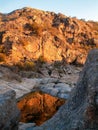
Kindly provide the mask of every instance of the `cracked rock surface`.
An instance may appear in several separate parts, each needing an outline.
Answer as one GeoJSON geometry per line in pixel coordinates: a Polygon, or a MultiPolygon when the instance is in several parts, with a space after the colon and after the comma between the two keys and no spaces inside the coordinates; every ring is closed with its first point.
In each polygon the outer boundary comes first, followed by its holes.
{"type": "Polygon", "coordinates": [[[7,89],[9,90],[0,90],[0,130],[18,130],[19,119],[20,117],[20,113],[16,105],[15,95],[15,91],[11,90],[7,89]]]}
{"type": "Polygon", "coordinates": [[[96,130],[98,129],[98,101],[97,103],[98,97],[98,50],[94,50],[89,53],[89,54],[85,65],[78,81],[76,86],[73,90],[70,95],[70,97],[67,103],[61,107],[55,115],[49,120],[39,127],[37,127],[31,130],[34,130],[71,130],[93,130],[91,129],[96,130]]]}

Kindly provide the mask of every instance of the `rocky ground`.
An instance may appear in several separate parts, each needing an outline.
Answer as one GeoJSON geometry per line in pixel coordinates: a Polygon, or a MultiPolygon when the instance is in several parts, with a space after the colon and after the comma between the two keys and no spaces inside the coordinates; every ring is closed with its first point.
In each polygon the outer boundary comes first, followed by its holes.
{"type": "MultiPolygon", "coordinates": [[[[33,73],[32,71],[21,71],[18,73],[13,72],[10,68],[7,68],[1,65],[0,70],[0,83],[1,85],[0,90],[6,89],[10,89],[15,90],[16,94],[16,98],[18,99],[30,92],[36,91],[40,91],[45,92],[51,95],[62,98],[67,99],[69,97],[69,93],[74,86],[75,86],[80,72],[82,68],[83,67],[77,67],[69,65],[68,65],[64,67],[63,65],[63,69],[56,68],[53,70],[52,71],[51,75],[48,74],[48,69],[44,68],[46,67],[40,69],[40,70],[42,74],[38,73],[33,73]],[[39,77],[35,78],[34,79],[34,75],[36,74],[39,77]],[[30,78],[27,77],[31,76],[30,77],[30,78]]],[[[51,64],[50,67],[52,67],[51,64]]]]}
{"type": "MultiPolygon", "coordinates": [[[[82,67],[77,67],[73,65],[67,65],[55,66],[55,68],[54,69],[54,65],[48,64],[43,64],[43,66],[44,67],[40,68],[40,72],[26,71],[16,71],[15,73],[15,69],[13,72],[13,67],[10,67],[3,65],[0,66],[0,91],[14,90],[16,93],[16,100],[18,101],[23,100],[23,98],[32,92],[41,92],[51,95],[46,97],[51,100],[51,105],[49,105],[49,101],[46,100],[46,101],[48,104],[48,106],[51,106],[51,112],[53,109],[53,114],[55,112],[56,104],[53,108],[52,101],[54,105],[57,101],[56,97],[57,98],[66,100],[69,99],[69,95],[71,91],[74,87],[75,86],[80,72],[81,74],[82,67]],[[51,70],[51,74],[49,73],[51,70]],[[54,97],[51,97],[52,96],[54,97]]],[[[19,128],[19,130],[25,130],[27,126],[28,127],[32,126],[32,125],[36,126],[37,125],[32,122],[32,123],[20,123],[19,128]]],[[[43,99],[42,98],[41,95],[38,94],[36,98],[34,99],[35,104],[37,104],[36,107],[40,108],[37,102],[38,102],[43,99]]],[[[50,119],[45,117],[42,119],[41,117],[41,121],[42,120],[50,119]]],[[[27,110],[24,110],[26,114],[27,112],[28,114],[27,110]]],[[[44,106],[46,106],[45,104],[45,98],[44,101],[44,106]]],[[[50,108],[49,107],[47,111],[49,111],[50,108]]],[[[52,113],[52,115],[50,114],[52,117],[53,115],[52,113]]],[[[33,106],[34,104],[34,103],[32,104],[33,106]]],[[[22,109],[22,104],[21,107],[22,109]]],[[[40,122],[39,120],[38,122],[40,122]]],[[[60,105],[59,106],[60,108],[60,105]]],[[[30,110],[29,111],[30,113],[30,110]]]]}
{"type": "Polygon", "coordinates": [[[89,54],[85,65],[80,76],[76,86],[72,91],[68,100],[57,112],[52,118],[40,126],[38,127],[33,128],[32,130],[98,130],[98,51],[97,49],[92,51],[89,54]]]}
{"type": "MultiPolygon", "coordinates": [[[[98,23],[93,21],[86,21],[82,19],[80,20],[74,17],[72,18],[64,15],[60,13],[56,14],[57,13],[28,8],[27,7],[22,9],[16,10],[8,14],[4,14],[0,13],[0,90],[1,100],[0,105],[2,106],[0,110],[2,114],[3,106],[6,111],[6,105],[4,103],[3,98],[8,103],[13,103],[14,105],[12,105],[13,111],[16,106],[14,102],[15,98],[15,92],[13,95],[13,89],[16,93],[16,101],[22,100],[28,93],[35,92],[40,92],[48,94],[48,98],[54,101],[52,105],[56,103],[60,99],[68,100],[70,97],[69,95],[76,85],[77,80],[85,62],[88,52],[93,49],[98,47],[98,23]]],[[[9,122],[5,126],[7,130],[10,123],[10,128],[16,128],[13,126],[17,126],[19,112],[16,107],[15,110],[17,114],[15,117],[16,120],[13,119],[13,112],[7,111],[10,118],[11,115],[11,120],[7,118],[9,122]]],[[[19,130],[32,130],[33,126],[37,129],[38,128],[35,123],[24,123],[20,122],[19,130]]],[[[42,95],[38,94],[39,98],[35,97],[37,101],[42,100],[47,100],[43,97],[47,97],[47,95],[42,95]]],[[[0,129],[4,127],[4,124],[5,120],[2,120],[4,118],[1,118],[1,124],[0,129]]],[[[31,102],[27,101],[29,104],[33,104],[31,102]]],[[[42,107],[47,105],[43,103],[42,107]]],[[[0,117],[4,117],[1,113],[0,117]]],[[[76,124],[77,126],[77,121],[76,124]]]]}

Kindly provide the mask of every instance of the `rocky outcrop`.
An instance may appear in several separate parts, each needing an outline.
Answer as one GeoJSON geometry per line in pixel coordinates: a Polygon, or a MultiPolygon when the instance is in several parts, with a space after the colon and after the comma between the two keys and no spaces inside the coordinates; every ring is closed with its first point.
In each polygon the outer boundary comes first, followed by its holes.
{"type": "MultiPolygon", "coordinates": [[[[60,66],[60,67],[56,65],[54,68],[54,66],[45,64],[42,68],[40,68],[42,73],[41,77],[35,78],[32,71],[26,72],[28,71],[21,72],[21,77],[20,77],[19,73],[14,73],[17,72],[14,68],[10,68],[10,67],[4,65],[0,65],[0,91],[7,91],[8,89],[13,90],[16,92],[16,100],[20,101],[21,103],[22,113],[24,112],[25,117],[24,118],[25,120],[31,118],[31,122],[36,122],[35,119],[42,123],[47,119],[50,118],[50,113],[52,117],[53,115],[59,107],[59,98],[67,99],[69,98],[69,94],[71,90],[75,85],[80,71],[81,71],[82,68],[68,65],[64,66],[60,66]],[[37,94],[32,95],[30,100],[30,93],[35,91],[36,92],[41,91],[41,93],[36,95],[37,94]],[[49,69],[50,70],[52,74],[48,74],[49,69]],[[32,120],[32,117],[36,117],[38,118],[33,118],[32,120]],[[25,99],[27,100],[22,100],[22,98],[25,99]],[[55,75],[58,73],[60,75],[55,75]],[[41,94],[43,92],[46,94],[41,94]],[[42,78],[42,75],[43,76],[45,77],[42,78]],[[29,72],[30,76],[28,74],[29,72]],[[54,96],[56,97],[51,97],[54,96]],[[31,98],[34,97],[33,99],[31,98]],[[33,108],[31,107],[34,106],[33,108]],[[36,114],[35,112],[36,109],[36,114]],[[53,69],[53,73],[52,71],[53,69]],[[61,78],[60,76],[61,74],[61,78]],[[33,116],[32,114],[33,112],[33,116]],[[31,113],[31,117],[30,115],[31,113]]],[[[33,124],[35,123],[20,123],[19,126],[19,130],[24,130],[32,126],[36,127],[37,126],[33,124]]]]}
{"type": "Polygon", "coordinates": [[[34,128],[33,130],[92,130],[90,129],[97,130],[98,128],[98,50],[94,50],[89,53],[86,63],[79,79],[77,85],[73,90],[71,93],[70,98],[66,104],[62,106],[54,116],[49,120],[41,126],[39,127],[34,128]]]}
{"type": "MultiPolygon", "coordinates": [[[[67,99],[69,98],[69,94],[71,90],[75,85],[80,71],[81,71],[81,68],[80,67],[70,66],[71,65],[61,66],[59,68],[59,64],[55,64],[57,65],[55,67],[51,65],[44,64],[44,66],[39,70],[43,73],[37,78],[34,78],[34,75],[32,71],[25,71],[21,72],[21,76],[18,71],[18,74],[17,72],[13,67],[11,68],[5,65],[0,65],[0,92],[6,92],[8,89],[13,90],[16,92],[16,100],[20,101],[21,103],[22,112],[24,112],[25,117],[24,119],[32,117],[40,117],[36,119],[41,123],[49,118],[50,118],[50,113],[52,117],[53,115],[58,109],[60,105],[60,101],[59,98],[63,98],[63,100],[62,101],[67,99]],[[28,97],[32,91],[36,91],[36,92],[40,91],[45,93],[44,95],[40,94],[38,94],[32,99],[28,98],[28,97]],[[49,74],[48,73],[49,69],[51,71],[51,75],[49,74]],[[20,100],[23,98],[27,97],[26,98],[28,99],[24,100],[20,100]],[[36,113],[35,115],[35,111],[36,109],[36,113]],[[54,97],[51,96],[56,96],[54,97]],[[34,106],[33,108],[31,107],[34,106]],[[58,76],[57,74],[58,72],[58,76]],[[43,75],[43,79],[42,77],[43,75]],[[32,114],[33,112],[33,116],[32,114]],[[31,113],[31,117],[30,115],[31,113]]],[[[37,126],[33,124],[35,123],[20,123],[19,126],[19,130],[24,130],[32,126],[32,127],[36,127],[37,126]]],[[[35,119],[31,121],[37,122],[35,120],[35,119]]],[[[9,110],[11,108],[7,106],[9,110]]]]}
{"type": "Polygon", "coordinates": [[[0,61],[5,61],[8,63],[12,64],[20,61],[24,62],[27,60],[36,60],[41,58],[39,57],[42,57],[44,61],[50,62],[59,61],[63,60],[64,61],[68,63],[75,63],[84,64],[87,55],[89,50],[93,48],[96,48],[96,44],[94,38],[97,31],[93,30],[93,24],[82,20],[78,20],[77,18],[72,18],[65,16],[62,14],[58,14],[51,12],[47,12],[30,8],[22,8],[24,9],[17,10],[12,12],[8,14],[1,14],[0,21],[0,61]]]}
{"type": "Polygon", "coordinates": [[[1,91],[0,89],[0,130],[18,130],[18,127],[20,114],[19,110],[17,108],[15,98],[15,92],[11,90],[7,90],[3,91],[5,90],[1,91]]]}
{"type": "Polygon", "coordinates": [[[24,96],[25,95],[31,92],[37,91],[41,91],[56,97],[67,99],[69,98],[69,94],[72,89],[76,84],[77,80],[79,76],[79,74],[82,69],[82,67],[76,67],[71,65],[61,66],[63,65],[53,67],[55,66],[45,64],[40,70],[41,73],[30,71],[25,71],[17,72],[15,68],[11,68],[7,66],[1,65],[0,68],[0,89],[1,91],[9,89],[14,90],[16,93],[16,98],[17,100],[24,96]],[[51,75],[47,73],[50,71],[51,71],[51,75]],[[40,76],[36,77],[35,74],[37,75],[38,74],[40,76]]]}

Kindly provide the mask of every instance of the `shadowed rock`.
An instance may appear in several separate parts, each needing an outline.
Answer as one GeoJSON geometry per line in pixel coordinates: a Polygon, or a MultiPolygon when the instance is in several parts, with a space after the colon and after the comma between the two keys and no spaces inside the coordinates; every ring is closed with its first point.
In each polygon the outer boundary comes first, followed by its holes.
{"type": "Polygon", "coordinates": [[[98,130],[98,50],[94,50],[89,53],[89,54],[86,62],[84,66],[84,68],[78,81],[77,85],[73,90],[70,96],[70,98],[67,103],[63,105],[55,115],[55,116],[43,124],[42,126],[34,128],[30,128],[33,130],[98,130]]]}
{"type": "Polygon", "coordinates": [[[15,92],[12,90],[7,90],[3,91],[0,91],[0,130],[18,130],[19,116],[19,111],[16,106],[15,97],[15,92]]]}

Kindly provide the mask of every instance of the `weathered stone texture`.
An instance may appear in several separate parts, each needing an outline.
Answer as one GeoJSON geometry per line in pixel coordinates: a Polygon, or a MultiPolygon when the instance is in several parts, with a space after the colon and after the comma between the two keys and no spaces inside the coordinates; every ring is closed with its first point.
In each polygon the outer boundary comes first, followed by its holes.
{"type": "Polygon", "coordinates": [[[18,130],[19,117],[20,113],[18,109],[17,108],[15,98],[15,92],[11,90],[7,90],[5,91],[0,91],[0,130],[18,130]]]}
{"type": "Polygon", "coordinates": [[[86,63],[78,81],[77,85],[73,90],[70,96],[70,98],[66,104],[62,106],[59,110],[55,115],[55,116],[43,124],[42,126],[34,128],[33,130],[98,130],[98,50],[94,50],[89,53],[86,63]]]}
{"type": "MultiPolygon", "coordinates": [[[[93,24],[82,20],[78,20],[77,18],[73,18],[65,16],[61,14],[51,13],[53,12],[47,12],[40,10],[29,8],[24,8],[22,9],[16,10],[8,14],[1,14],[0,31],[0,53],[4,52],[5,53],[6,53],[8,57],[6,62],[11,63],[15,63],[25,59],[30,60],[36,60],[40,58],[42,56],[44,60],[49,62],[65,60],[68,63],[73,63],[84,64],[89,50],[93,49],[91,48],[96,48],[96,41],[94,40],[95,36],[95,33],[97,36],[96,28],[94,31],[93,24]]],[[[0,54],[0,56],[4,57],[0,54]]]]}

